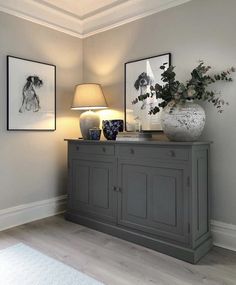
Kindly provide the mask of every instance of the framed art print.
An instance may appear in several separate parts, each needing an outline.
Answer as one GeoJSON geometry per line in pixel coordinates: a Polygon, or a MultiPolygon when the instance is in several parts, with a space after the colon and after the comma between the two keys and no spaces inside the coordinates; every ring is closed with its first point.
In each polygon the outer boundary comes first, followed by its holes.
{"type": "Polygon", "coordinates": [[[164,71],[159,68],[165,63],[166,67],[169,67],[171,63],[171,54],[169,53],[151,57],[132,61],[125,63],[125,125],[126,131],[137,131],[137,125],[141,125],[142,131],[160,131],[162,130],[160,122],[160,113],[153,115],[149,115],[150,108],[155,105],[158,104],[160,99],[153,98],[149,98],[146,100],[135,104],[131,103],[140,95],[143,95],[150,92],[150,86],[157,83],[162,85],[161,75],[164,71]]]}
{"type": "Polygon", "coordinates": [[[11,56],[7,56],[7,130],[16,130],[49,131],[54,131],[56,128],[56,66],[49,64],[39,62],[20,58],[11,56]]]}

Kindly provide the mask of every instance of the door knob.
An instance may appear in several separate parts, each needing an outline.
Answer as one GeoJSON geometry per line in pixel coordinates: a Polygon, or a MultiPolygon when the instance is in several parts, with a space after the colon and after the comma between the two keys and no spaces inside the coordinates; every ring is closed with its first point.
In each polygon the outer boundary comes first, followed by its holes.
{"type": "Polygon", "coordinates": [[[121,192],[119,193],[123,192],[121,191],[121,187],[113,186],[113,191],[117,192],[121,192]]]}
{"type": "Polygon", "coordinates": [[[174,151],[172,150],[170,151],[169,152],[169,156],[174,157],[176,156],[174,151]]]}

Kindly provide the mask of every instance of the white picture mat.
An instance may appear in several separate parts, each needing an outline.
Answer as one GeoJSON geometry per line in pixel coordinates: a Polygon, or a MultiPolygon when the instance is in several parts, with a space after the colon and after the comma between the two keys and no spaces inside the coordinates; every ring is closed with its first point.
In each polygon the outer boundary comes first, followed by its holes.
{"type": "MultiPolygon", "coordinates": [[[[150,102],[156,106],[162,101],[160,99],[156,100],[157,99],[151,98],[146,100],[146,109],[141,109],[143,102],[139,102],[136,104],[132,104],[132,101],[140,95],[140,90],[135,90],[134,84],[138,77],[142,72],[146,72],[153,80],[153,86],[157,83],[162,85],[163,83],[161,80],[161,74],[164,72],[159,67],[165,63],[169,63],[166,66],[168,67],[170,63],[170,55],[168,54],[132,62],[126,64],[126,91],[126,124],[127,130],[134,130],[135,122],[137,117],[140,122],[143,130],[162,130],[160,122],[160,116],[161,112],[154,115],[149,115],[150,107],[150,102]]],[[[150,90],[150,86],[147,89],[148,92],[150,90]]]]}
{"type": "Polygon", "coordinates": [[[12,57],[8,57],[8,125],[9,129],[36,130],[55,130],[55,66],[45,64],[21,59],[12,57]],[[43,82],[43,85],[39,88],[34,88],[39,98],[40,102],[40,108],[38,112],[29,111],[25,111],[21,113],[19,111],[22,104],[23,96],[23,88],[26,83],[28,76],[34,76],[34,75],[38,76],[43,82]]]}

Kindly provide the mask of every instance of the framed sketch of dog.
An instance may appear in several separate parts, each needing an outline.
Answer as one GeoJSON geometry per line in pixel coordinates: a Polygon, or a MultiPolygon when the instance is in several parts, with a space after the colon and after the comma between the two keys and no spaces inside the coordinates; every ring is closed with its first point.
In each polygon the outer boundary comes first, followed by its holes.
{"type": "Polygon", "coordinates": [[[52,131],[56,130],[56,66],[36,61],[21,58],[12,56],[7,56],[7,130],[38,131],[52,131]]]}
{"type": "Polygon", "coordinates": [[[131,103],[140,95],[143,95],[150,91],[150,85],[157,83],[162,84],[161,75],[162,71],[159,67],[165,63],[167,67],[171,65],[171,54],[169,53],[159,55],[141,59],[127,62],[125,64],[125,91],[124,89],[125,96],[124,100],[125,126],[126,131],[135,131],[139,130],[146,131],[160,131],[162,130],[160,122],[160,113],[153,115],[148,114],[151,107],[158,102],[159,99],[151,98],[142,102],[139,102],[135,104],[131,103]]]}

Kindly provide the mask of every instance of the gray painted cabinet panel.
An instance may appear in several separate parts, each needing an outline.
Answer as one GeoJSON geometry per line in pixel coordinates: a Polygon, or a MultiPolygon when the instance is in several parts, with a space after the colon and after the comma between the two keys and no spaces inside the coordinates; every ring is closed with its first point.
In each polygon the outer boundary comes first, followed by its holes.
{"type": "Polygon", "coordinates": [[[177,211],[178,207],[184,206],[182,205],[178,205],[177,198],[178,191],[177,186],[177,181],[176,177],[172,176],[164,175],[160,175],[156,174],[153,178],[153,187],[151,201],[151,207],[152,209],[151,214],[152,221],[168,225],[174,227],[177,225],[177,211]]]}
{"type": "Polygon", "coordinates": [[[71,159],[70,166],[70,177],[69,202],[69,207],[77,211],[81,212],[86,213],[92,217],[111,221],[114,220],[113,196],[114,174],[115,168],[112,161],[107,161],[97,160],[93,156],[87,155],[87,158],[79,159],[71,159]]]}
{"type": "Polygon", "coordinates": [[[108,142],[68,140],[68,156],[69,176],[68,207],[65,218],[140,244],[193,263],[197,262],[211,247],[212,241],[209,228],[208,167],[209,143],[162,143],[108,142]]]}
{"type": "Polygon", "coordinates": [[[143,232],[157,235],[161,237],[165,237],[176,241],[188,243],[188,221],[187,217],[188,207],[188,192],[184,184],[184,170],[185,166],[171,165],[165,167],[160,164],[150,161],[146,161],[145,166],[137,165],[143,163],[143,159],[137,159],[131,163],[127,160],[119,160],[118,166],[120,169],[120,187],[123,193],[119,195],[118,208],[118,224],[143,231],[143,232]]]}
{"type": "Polygon", "coordinates": [[[74,181],[73,179],[72,183],[73,187],[72,192],[73,190],[74,194],[75,201],[78,201],[78,203],[82,203],[86,205],[90,204],[89,203],[89,170],[90,172],[89,166],[85,165],[81,165],[78,161],[73,161],[72,168],[74,181]]]}
{"type": "Polygon", "coordinates": [[[111,187],[111,185],[109,185],[109,168],[95,167],[91,169],[91,182],[92,202],[92,206],[97,207],[104,209],[109,209],[109,190],[111,187]]]}

